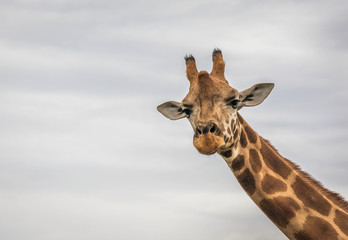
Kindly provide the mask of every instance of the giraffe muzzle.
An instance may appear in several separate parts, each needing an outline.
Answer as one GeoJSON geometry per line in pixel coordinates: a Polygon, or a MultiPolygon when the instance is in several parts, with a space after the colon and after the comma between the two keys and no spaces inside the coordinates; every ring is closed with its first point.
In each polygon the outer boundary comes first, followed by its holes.
{"type": "Polygon", "coordinates": [[[218,126],[214,123],[209,122],[211,123],[206,124],[202,124],[198,125],[195,131],[194,137],[194,141],[193,142],[196,149],[201,153],[206,155],[210,155],[216,153],[219,148],[224,144],[224,139],[220,136],[219,132],[220,133],[218,126]]]}

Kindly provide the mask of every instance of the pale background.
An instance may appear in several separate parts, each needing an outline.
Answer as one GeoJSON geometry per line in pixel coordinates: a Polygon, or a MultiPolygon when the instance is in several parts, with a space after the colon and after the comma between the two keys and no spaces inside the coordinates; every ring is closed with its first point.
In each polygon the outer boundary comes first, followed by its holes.
{"type": "Polygon", "coordinates": [[[184,55],[192,53],[196,57],[198,69],[211,71],[211,52],[216,47],[221,48],[226,62],[226,77],[233,86],[242,91],[257,82],[274,82],[276,86],[267,100],[261,106],[240,110],[243,116],[259,134],[273,143],[284,156],[294,161],[329,188],[348,198],[348,17],[348,1],[290,1],[186,0],[166,1],[158,0],[140,1],[2,0],[0,4],[0,238],[5,240],[108,239],[142,240],[241,239],[286,239],[279,231],[260,211],[241,188],[223,160],[218,156],[209,157],[198,154],[192,145],[192,130],[187,120],[172,122],[161,116],[156,110],[156,106],[167,100],[181,100],[187,92],[189,84],[185,77],[184,55]]]}

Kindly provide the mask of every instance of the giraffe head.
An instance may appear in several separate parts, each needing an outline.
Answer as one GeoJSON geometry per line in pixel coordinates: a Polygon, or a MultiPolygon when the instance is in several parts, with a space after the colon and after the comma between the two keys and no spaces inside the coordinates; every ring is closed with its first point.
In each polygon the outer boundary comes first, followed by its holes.
{"type": "Polygon", "coordinates": [[[240,140],[240,124],[237,115],[238,110],[244,107],[249,107],[258,105],[266,98],[274,87],[274,83],[267,83],[257,84],[241,92],[230,86],[224,76],[225,64],[220,50],[216,48],[213,52],[213,68],[210,74],[205,71],[197,71],[195,60],[192,55],[185,57],[187,77],[190,83],[189,91],[185,98],[180,102],[171,101],[160,104],[157,108],[164,116],[172,120],[187,118],[192,126],[194,131],[193,143],[195,147],[200,153],[208,155],[227,149],[235,145],[240,140]]]}

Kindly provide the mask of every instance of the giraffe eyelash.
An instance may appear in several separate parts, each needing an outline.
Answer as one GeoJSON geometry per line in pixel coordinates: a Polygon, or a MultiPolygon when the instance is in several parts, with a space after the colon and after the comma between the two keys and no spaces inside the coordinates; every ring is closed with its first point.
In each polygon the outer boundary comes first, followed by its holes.
{"type": "Polygon", "coordinates": [[[233,99],[235,100],[230,101],[229,105],[231,105],[233,109],[237,109],[238,105],[238,103],[241,101],[237,99],[233,99]]]}

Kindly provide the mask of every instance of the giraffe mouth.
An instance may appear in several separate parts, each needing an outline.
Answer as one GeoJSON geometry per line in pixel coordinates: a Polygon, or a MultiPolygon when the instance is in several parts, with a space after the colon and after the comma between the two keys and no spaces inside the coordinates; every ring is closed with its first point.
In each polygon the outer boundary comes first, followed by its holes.
{"type": "Polygon", "coordinates": [[[207,155],[211,155],[215,153],[224,145],[224,141],[222,137],[215,135],[216,134],[206,133],[208,134],[204,134],[198,137],[195,136],[194,139],[193,143],[195,148],[202,154],[207,155]]]}

